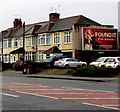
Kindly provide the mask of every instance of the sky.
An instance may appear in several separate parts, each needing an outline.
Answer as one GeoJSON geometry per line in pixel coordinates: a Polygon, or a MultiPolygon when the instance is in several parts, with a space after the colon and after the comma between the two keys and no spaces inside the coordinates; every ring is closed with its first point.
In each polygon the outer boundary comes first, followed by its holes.
{"type": "Polygon", "coordinates": [[[114,27],[118,29],[119,28],[118,21],[118,1],[120,0],[0,0],[0,19],[1,17],[0,24],[0,31],[2,31],[9,28],[13,26],[13,22],[15,18],[21,18],[21,20],[27,24],[30,24],[49,20],[49,14],[52,12],[56,12],[60,13],[60,18],[70,17],[71,16],[82,15],[87,17],[101,24],[106,25],[114,25],[114,27]]]}

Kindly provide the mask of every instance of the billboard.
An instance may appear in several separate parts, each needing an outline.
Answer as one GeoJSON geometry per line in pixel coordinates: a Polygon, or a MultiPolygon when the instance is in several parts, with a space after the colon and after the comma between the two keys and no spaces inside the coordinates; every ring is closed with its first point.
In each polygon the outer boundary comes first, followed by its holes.
{"type": "Polygon", "coordinates": [[[82,49],[85,50],[118,50],[118,38],[117,38],[118,36],[117,29],[108,29],[94,28],[84,27],[83,29],[82,44],[82,49]]]}

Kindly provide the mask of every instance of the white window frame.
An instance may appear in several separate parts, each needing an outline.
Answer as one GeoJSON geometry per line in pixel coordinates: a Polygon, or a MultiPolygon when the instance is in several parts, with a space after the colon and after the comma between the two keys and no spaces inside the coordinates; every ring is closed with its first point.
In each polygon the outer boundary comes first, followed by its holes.
{"type": "Polygon", "coordinates": [[[36,45],[36,37],[32,36],[32,45],[36,45]]]}
{"type": "Polygon", "coordinates": [[[43,53],[39,52],[39,62],[43,62],[44,61],[44,57],[43,53]]]}
{"type": "Polygon", "coordinates": [[[60,33],[54,33],[54,44],[60,44],[60,33]]]}
{"type": "Polygon", "coordinates": [[[70,31],[66,31],[65,33],[64,31],[64,43],[71,43],[71,32],[70,31]]]}
{"type": "Polygon", "coordinates": [[[9,54],[5,54],[4,53],[3,58],[4,63],[9,63],[9,54]]]}
{"type": "Polygon", "coordinates": [[[51,37],[50,39],[51,35],[50,34],[46,34],[46,45],[50,45],[51,43],[51,37]]]}
{"type": "Polygon", "coordinates": [[[26,46],[31,46],[32,44],[32,37],[30,36],[28,37],[26,37],[26,46]]]}
{"type": "Polygon", "coordinates": [[[50,45],[51,43],[51,34],[42,34],[44,35],[39,35],[39,45],[50,45]]]}
{"type": "Polygon", "coordinates": [[[8,39],[8,47],[11,48],[12,46],[12,39],[8,39]]]}
{"type": "Polygon", "coordinates": [[[18,43],[18,39],[14,39],[14,43],[14,47],[18,47],[18,43]],[[15,45],[16,42],[17,44],[15,45]]]}
{"type": "Polygon", "coordinates": [[[4,39],[3,42],[3,48],[7,48],[8,46],[8,39],[4,39]]]}
{"type": "Polygon", "coordinates": [[[0,41],[0,50],[2,47],[2,41],[0,41]]]}

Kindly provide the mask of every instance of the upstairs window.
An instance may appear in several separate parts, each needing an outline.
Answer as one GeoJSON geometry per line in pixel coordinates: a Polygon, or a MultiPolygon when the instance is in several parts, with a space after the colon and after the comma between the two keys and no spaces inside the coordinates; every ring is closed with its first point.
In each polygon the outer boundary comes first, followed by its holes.
{"type": "Polygon", "coordinates": [[[41,45],[45,45],[45,35],[41,35],[39,38],[39,44],[41,45]]]}
{"type": "Polygon", "coordinates": [[[54,44],[59,44],[60,42],[60,34],[58,33],[54,33],[54,44]]]}
{"type": "Polygon", "coordinates": [[[3,40],[3,48],[7,48],[8,46],[8,40],[3,40]]]}
{"type": "Polygon", "coordinates": [[[71,41],[70,37],[71,38],[70,34],[71,36],[71,33],[69,32],[64,32],[64,43],[70,43],[71,41]]]}
{"type": "Polygon", "coordinates": [[[39,38],[39,45],[50,45],[50,36],[52,35],[49,34],[45,34],[47,35],[40,35],[39,38]]]}
{"type": "Polygon", "coordinates": [[[30,37],[26,37],[26,46],[31,46],[32,44],[32,38],[30,37]]]}
{"type": "Polygon", "coordinates": [[[50,45],[50,34],[47,34],[46,37],[46,45],[50,45]]]}
{"type": "Polygon", "coordinates": [[[14,47],[17,47],[18,45],[18,39],[14,39],[14,47]]]}
{"type": "Polygon", "coordinates": [[[21,38],[20,37],[19,42],[20,47],[23,47],[23,38],[21,38]]]}
{"type": "Polygon", "coordinates": [[[36,45],[36,37],[32,37],[32,45],[36,45]]]}
{"type": "Polygon", "coordinates": [[[12,47],[12,40],[10,38],[8,41],[8,47],[12,47]]]}

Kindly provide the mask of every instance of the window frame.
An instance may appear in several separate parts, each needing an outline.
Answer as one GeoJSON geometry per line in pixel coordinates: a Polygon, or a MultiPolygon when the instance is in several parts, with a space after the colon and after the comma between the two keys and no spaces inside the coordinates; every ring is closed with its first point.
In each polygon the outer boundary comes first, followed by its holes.
{"type": "Polygon", "coordinates": [[[60,33],[56,32],[58,33],[54,33],[54,44],[60,44],[60,33]]]}
{"type": "Polygon", "coordinates": [[[65,31],[64,34],[64,43],[71,43],[71,32],[69,31],[65,31]]]}

